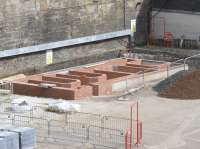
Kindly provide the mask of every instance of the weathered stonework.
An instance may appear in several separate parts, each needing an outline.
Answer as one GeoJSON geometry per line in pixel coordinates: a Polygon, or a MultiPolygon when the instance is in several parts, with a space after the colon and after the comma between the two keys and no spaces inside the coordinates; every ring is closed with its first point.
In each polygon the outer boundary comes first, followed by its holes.
{"type": "Polygon", "coordinates": [[[86,64],[88,63],[92,63],[103,60],[112,58],[116,58],[119,52],[119,50],[122,50],[126,48],[120,44],[118,40],[111,40],[109,41],[96,43],[85,45],[71,47],[53,50],[53,64],[51,65],[47,65],[46,62],[46,53],[42,52],[19,56],[2,59],[0,61],[0,78],[19,73],[26,73],[31,74],[55,70],[62,69],[69,67],[86,64]]]}
{"type": "Polygon", "coordinates": [[[91,35],[104,33],[122,30],[130,27],[130,20],[134,17],[135,13],[134,8],[135,10],[136,0],[70,0],[61,0],[63,1],[52,0],[0,0],[1,5],[0,6],[0,49],[2,50],[16,48],[38,44],[51,42],[56,41],[69,39],[91,35]]]}
{"type": "MultiPolygon", "coordinates": [[[[0,0],[0,50],[4,50],[30,46],[58,41],[99,34],[118,31],[120,30],[129,29],[131,24],[131,19],[135,18],[135,16],[140,9],[136,11],[136,6],[138,2],[149,1],[151,0],[0,0]]],[[[79,65],[85,63],[89,63],[105,59],[116,57],[119,50],[127,47],[120,45],[118,39],[109,40],[101,42],[58,49],[53,49],[53,65],[46,65],[46,57],[45,52],[33,53],[4,59],[0,59],[0,77],[11,75],[16,73],[27,72],[27,70],[31,72],[40,72],[69,67],[70,66],[79,65]]],[[[141,23],[141,27],[143,28],[145,23],[141,23]]],[[[127,40],[126,36],[123,40],[127,40]]],[[[141,35],[144,32],[140,32],[141,35]]]]}

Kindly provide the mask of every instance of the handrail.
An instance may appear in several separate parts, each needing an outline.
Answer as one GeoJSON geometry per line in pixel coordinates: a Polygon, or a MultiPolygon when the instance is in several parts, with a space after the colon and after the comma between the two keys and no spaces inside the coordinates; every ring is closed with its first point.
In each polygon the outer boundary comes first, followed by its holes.
{"type": "Polygon", "coordinates": [[[197,54],[187,57],[183,59],[180,59],[176,61],[170,63],[170,65],[175,64],[177,63],[178,65],[178,61],[179,62],[183,61],[184,67],[184,72],[186,69],[186,64],[188,60],[195,57],[200,56],[200,52],[199,54],[197,54]]]}
{"type": "Polygon", "coordinates": [[[188,60],[195,57],[200,56],[200,53],[186,58],[185,57],[184,64],[184,72],[186,68],[186,64],[187,60],[188,60]]]}

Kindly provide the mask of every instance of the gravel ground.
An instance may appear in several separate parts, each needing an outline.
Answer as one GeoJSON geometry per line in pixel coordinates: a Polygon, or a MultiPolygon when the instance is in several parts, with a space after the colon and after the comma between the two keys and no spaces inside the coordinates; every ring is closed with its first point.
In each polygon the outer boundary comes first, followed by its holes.
{"type": "Polygon", "coordinates": [[[157,92],[161,92],[167,89],[171,86],[178,80],[182,78],[190,72],[188,71],[181,71],[177,73],[176,73],[168,78],[160,82],[153,87],[153,89],[157,92]]]}
{"type": "MultiPolygon", "coordinates": [[[[88,112],[121,117],[129,117],[130,105],[137,100],[139,100],[139,113],[140,117],[143,122],[143,146],[139,147],[142,149],[198,149],[200,145],[200,126],[199,128],[200,120],[200,100],[173,100],[166,98],[158,97],[156,92],[150,87],[146,87],[136,92],[122,97],[127,100],[122,101],[118,101],[119,97],[95,97],[91,99],[79,101],[72,101],[75,103],[79,103],[83,112],[88,112]]],[[[93,147],[77,143],[65,145],[45,142],[39,143],[37,149],[75,149],[79,148],[83,149],[87,148],[88,149],[93,147]]],[[[8,98],[21,97],[26,98],[35,103],[47,103],[50,99],[32,97],[16,96],[4,96],[6,100],[8,98]]]]}
{"type": "Polygon", "coordinates": [[[199,99],[200,97],[200,71],[198,70],[194,71],[188,72],[182,72],[178,73],[167,79],[158,84],[156,87],[153,88],[159,92],[159,96],[165,97],[168,98],[185,99],[183,100],[195,99],[199,99]]]}

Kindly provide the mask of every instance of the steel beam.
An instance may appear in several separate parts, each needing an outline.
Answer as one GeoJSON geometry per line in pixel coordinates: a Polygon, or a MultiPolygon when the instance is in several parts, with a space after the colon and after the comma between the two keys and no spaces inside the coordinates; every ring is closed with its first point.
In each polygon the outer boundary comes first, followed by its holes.
{"type": "Polygon", "coordinates": [[[89,43],[106,40],[116,38],[118,37],[129,36],[131,35],[131,30],[127,29],[129,30],[124,30],[120,31],[107,33],[103,34],[96,35],[83,37],[74,39],[67,40],[55,42],[48,43],[46,44],[42,44],[34,46],[19,48],[18,49],[4,50],[0,51],[0,58],[10,57],[20,55],[32,53],[44,51],[52,49],[55,49],[65,47],[82,44],[89,43]]]}

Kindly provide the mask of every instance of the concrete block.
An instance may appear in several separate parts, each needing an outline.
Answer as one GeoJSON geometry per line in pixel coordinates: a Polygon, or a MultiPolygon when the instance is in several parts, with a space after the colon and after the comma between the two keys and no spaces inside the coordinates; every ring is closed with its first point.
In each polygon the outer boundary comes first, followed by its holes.
{"type": "Polygon", "coordinates": [[[6,149],[20,149],[19,146],[19,137],[17,133],[2,131],[0,133],[0,139],[3,139],[5,141],[6,145],[6,149]]]}
{"type": "Polygon", "coordinates": [[[6,140],[4,138],[0,138],[0,148],[3,149],[7,149],[6,140]]]}
{"type": "Polygon", "coordinates": [[[24,127],[22,128],[13,128],[9,129],[9,131],[14,132],[18,134],[20,138],[19,138],[21,149],[32,149],[36,147],[36,130],[33,128],[24,127]]]}

